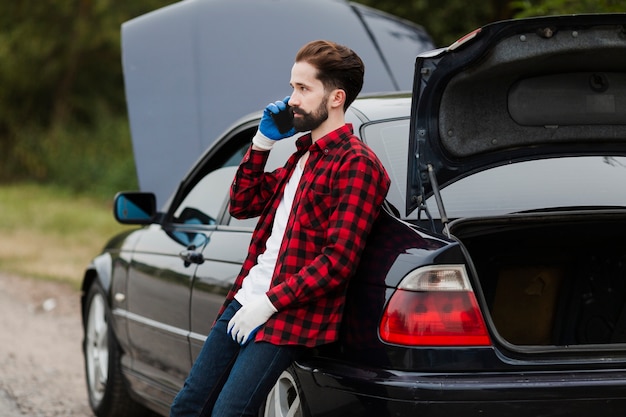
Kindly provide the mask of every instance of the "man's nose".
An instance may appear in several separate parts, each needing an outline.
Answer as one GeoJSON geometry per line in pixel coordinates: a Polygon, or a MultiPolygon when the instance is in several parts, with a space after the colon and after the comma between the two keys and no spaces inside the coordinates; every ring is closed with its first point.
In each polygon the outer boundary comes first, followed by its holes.
{"type": "Polygon", "coordinates": [[[291,95],[289,100],[288,101],[288,105],[292,107],[297,107],[298,103],[299,105],[299,100],[297,96],[297,92],[295,90],[291,95]]]}

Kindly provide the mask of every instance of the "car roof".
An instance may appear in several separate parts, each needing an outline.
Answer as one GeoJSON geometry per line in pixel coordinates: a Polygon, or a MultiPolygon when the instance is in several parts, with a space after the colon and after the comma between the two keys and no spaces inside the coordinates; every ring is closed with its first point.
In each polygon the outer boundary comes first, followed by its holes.
{"type": "Polygon", "coordinates": [[[433,47],[431,39],[420,26],[361,5],[340,0],[304,0],[285,2],[270,0],[184,0],[126,22],[122,26],[122,59],[129,118],[139,184],[142,190],[155,192],[161,202],[174,190],[183,175],[217,136],[242,115],[264,108],[270,102],[290,94],[289,75],[296,52],[306,42],[317,39],[328,39],[349,46],[361,56],[367,66],[363,93],[411,90],[413,59],[420,53],[433,47]]]}
{"type": "Polygon", "coordinates": [[[388,119],[410,117],[410,112],[411,96],[410,92],[405,92],[401,93],[396,93],[369,95],[362,96],[356,99],[350,107],[350,111],[359,114],[364,120],[371,121],[385,120],[388,119]]]}

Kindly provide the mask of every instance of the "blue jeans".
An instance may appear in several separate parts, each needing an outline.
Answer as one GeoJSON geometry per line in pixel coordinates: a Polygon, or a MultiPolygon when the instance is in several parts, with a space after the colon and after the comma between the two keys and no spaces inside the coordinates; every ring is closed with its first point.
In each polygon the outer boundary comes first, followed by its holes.
{"type": "Polygon", "coordinates": [[[213,327],[182,388],[171,405],[170,417],[201,417],[215,416],[224,417],[257,416],[261,405],[280,375],[296,358],[300,348],[293,346],[280,346],[267,343],[252,341],[241,347],[227,332],[228,322],[241,306],[237,301],[233,300],[213,327]]]}

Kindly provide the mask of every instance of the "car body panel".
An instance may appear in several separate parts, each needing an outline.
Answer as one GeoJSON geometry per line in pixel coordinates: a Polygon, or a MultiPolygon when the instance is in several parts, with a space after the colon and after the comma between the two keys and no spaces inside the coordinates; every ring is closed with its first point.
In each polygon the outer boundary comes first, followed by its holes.
{"type": "Polygon", "coordinates": [[[268,103],[290,94],[289,79],[296,51],[309,40],[327,39],[347,45],[359,53],[368,69],[362,92],[405,91],[411,88],[413,60],[417,54],[433,47],[432,41],[421,27],[373,9],[339,0],[184,0],[129,21],[122,25],[122,53],[127,104],[139,183],[142,190],[154,192],[161,206],[170,195],[185,171],[219,134],[243,115],[264,108],[268,103]],[[169,168],[165,176],[162,167],[165,163],[169,168]]]}
{"type": "Polygon", "coordinates": [[[196,358],[223,303],[227,293],[239,272],[250,242],[251,234],[249,229],[233,230],[228,226],[224,226],[215,231],[211,237],[211,241],[203,252],[205,262],[198,266],[194,279],[191,295],[191,312],[189,341],[192,360],[196,358]]]}
{"type": "Polygon", "coordinates": [[[584,415],[616,416],[622,414],[626,406],[623,390],[626,379],[626,375],[623,370],[612,372],[591,372],[584,374],[561,372],[518,374],[492,372],[455,374],[430,372],[418,373],[383,371],[376,369],[363,369],[363,375],[355,375],[351,367],[339,364],[333,367],[324,362],[323,372],[316,371],[316,363],[306,363],[313,368],[297,367],[299,379],[305,391],[310,394],[308,406],[311,415],[336,416],[353,415],[357,416],[390,415],[414,416],[424,414],[430,416],[444,417],[452,415],[473,416],[499,416],[505,409],[507,416],[519,417],[531,415],[561,416],[584,415]]]}
{"type": "Polygon", "coordinates": [[[170,380],[173,386],[188,373],[190,360],[188,342],[190,317],[189,292],[196,265],[186,265],[177,254],[187,248],[160,228],[154,227],[146,227],[140,240],[141,251],[135,251],[129,266],[127,275],[126,296],[128,300],[128,308],[124,313],[128,321],[128,332],[131,343],[129,353],[133,358],[133,368],[138,372],[150,374],[154,378],[163,382],[170,380]],[[154,340],[162,341],[155,345],[154,340]]]}

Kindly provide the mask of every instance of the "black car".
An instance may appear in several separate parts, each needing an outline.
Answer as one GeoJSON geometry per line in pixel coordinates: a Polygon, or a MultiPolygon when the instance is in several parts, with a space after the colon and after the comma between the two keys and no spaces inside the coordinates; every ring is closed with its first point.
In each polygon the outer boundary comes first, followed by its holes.
{"type": "MultiPolygon", "coordinates": [[[[582,15],[515,20],[487,25],[447,48],[417,56],[413,92],[360,97],[350,108],[346,118],[380,158],[392,178],[392,186],[349,289],[340,341],[316,349],[288,369],[278,381],[259,414],[267,416],[572,416],[623,415],[626,410],[626,79],[626,15],[582,15]]],[[[228,216],[227,194],[234,172],[259,122],[259,112],[234,123],[200,158],[162,209],[157,210],[152,192],[119,193],[113,211],[120,222],[144,226],[113,238],[86,271],[83,287],[84,347],[90,403],[98,416],[138,416],[143,406],[166,415],[169,403],[181,386],[245,256],[255,220],[241,221],[228,216]]],[[[281,165],[293,148],[293,140],[285,140],[272,149],[270,165],[281,165]]]]}

